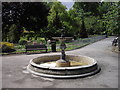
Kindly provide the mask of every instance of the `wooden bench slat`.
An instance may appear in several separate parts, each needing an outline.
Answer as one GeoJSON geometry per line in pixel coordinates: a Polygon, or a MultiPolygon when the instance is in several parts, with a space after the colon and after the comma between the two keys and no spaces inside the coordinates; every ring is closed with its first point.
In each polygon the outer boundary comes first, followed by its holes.
{"type": "Polygon", "coordinates": [[[26,53],[27,51],[38,50],[46,50],[47,53],[47,47],[44,43],[43,45],[25,45],[26,53]]]}

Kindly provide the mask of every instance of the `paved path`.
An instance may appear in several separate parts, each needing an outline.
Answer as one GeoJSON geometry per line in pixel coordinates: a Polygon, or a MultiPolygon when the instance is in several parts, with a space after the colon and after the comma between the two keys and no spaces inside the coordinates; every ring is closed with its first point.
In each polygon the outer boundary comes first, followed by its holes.
{"type": "Polygon", "coordinates": [[[112,51],[111,42],[113,39],[113,37],[109,37],[111,38],[107,38],[98,42],[96,42],[87,46],[83,48],[71,51],[67,51],[66,54],[82,55],[86,55],[95,59],[98,61],[98,64],[101,68],[101,72],[93,76],[88,77],[84,78],[70,79],[54,79],[39,77],[31,74],[26,71],[26,67],[31,59],[39,56],[51,54],[61,54],[59,53],[50,53],[26,55],[19,55],[3,56],[2,59],[3,60],[2,63],[3,68],[2,69],[2,76],[3,74],[2,80],[3,88],[118,88],[118,54],[113,52],[112,51]]]}

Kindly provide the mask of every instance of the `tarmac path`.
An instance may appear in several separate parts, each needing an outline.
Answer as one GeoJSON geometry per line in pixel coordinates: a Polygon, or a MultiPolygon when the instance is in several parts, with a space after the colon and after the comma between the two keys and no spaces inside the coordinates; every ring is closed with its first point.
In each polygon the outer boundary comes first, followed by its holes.
{"type": "Polygon", "coordinates": [[[60,52],[52,53],[33,54],[29,55],[14,55],[2,56],[2,88],[118,88],[118,54],[112,51],[111,41],[115,38],[114,37],[111,37],[107,38],[89,45],[82,48],[70,51],[67,51],[66,54],[81,55],[89,56],[90,57],[96,59],[101,69],[100,73],[99,73],[95,75],[83,78],[71,79],[59,79],[45,78],[38,76],[34,75],[30,73],[26,70],[26,66],[27,66],[30,60],[36,57],[45,55],[60,54],[60,52]]]}

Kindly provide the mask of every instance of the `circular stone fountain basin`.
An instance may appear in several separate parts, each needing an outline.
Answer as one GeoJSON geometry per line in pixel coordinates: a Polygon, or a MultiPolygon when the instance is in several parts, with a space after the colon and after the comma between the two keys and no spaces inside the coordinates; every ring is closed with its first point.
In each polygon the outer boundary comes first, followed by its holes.
{"type": "Polygon", "coordinates": [[[97,64],[96,60],[95,60],[92,58],[86,56],[82,56],[78,55],[80,56],[70,55],[66,55],[66,59],[70,61],[71,66],[69,67],[56,67],[56,61],[60,59],[60,55],[49,55],[47,56],[43,56],[35,58],[31,60],[30,61],[28,66],[27,67],[28,71],[29,71],[34,74],[46,77],[59,78],[72,78],[83,77],[95,74],[100,71],[100,69],[97,64]]]}

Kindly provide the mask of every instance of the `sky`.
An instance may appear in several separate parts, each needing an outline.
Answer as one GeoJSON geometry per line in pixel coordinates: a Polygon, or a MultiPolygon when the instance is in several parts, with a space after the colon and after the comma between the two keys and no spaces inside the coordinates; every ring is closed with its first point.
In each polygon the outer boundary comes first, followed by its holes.
{"type": "Polygon", "coordinates": [[[73,6],[74,2],[73,0],[57,0],[63,3],[62,4],[66,6],[68,10],[73,6]]]}
{"type": "Polygon", "coordinates": [[[62,4],[66,6],[68,10],[73,6],[74,2],[62,2],[62,4]]]}
{"type": "MultiPolygon", "coordinates": [[[[66,9],[68,10],[73,6],[74,2],[74,0],[57,0],[59,1],[68,8],[66,9]]],[[[115,1],[115,2],[120,0],[84,0],[85,1],[93,2],[96,1],[100,2],[98,1],[102,2],[106,1],[104,2],[110,2],[110,1],[114,2],[115,1]]],[[[79,1],[80,0],[78,0],[78,1],[79,1]]]]}

